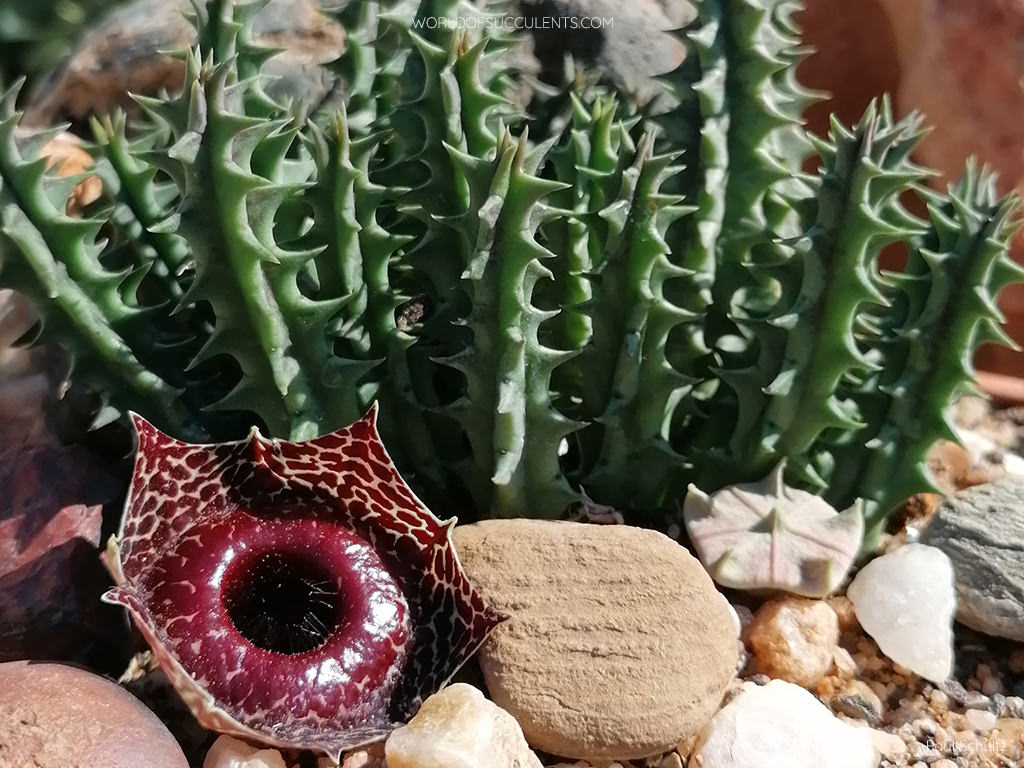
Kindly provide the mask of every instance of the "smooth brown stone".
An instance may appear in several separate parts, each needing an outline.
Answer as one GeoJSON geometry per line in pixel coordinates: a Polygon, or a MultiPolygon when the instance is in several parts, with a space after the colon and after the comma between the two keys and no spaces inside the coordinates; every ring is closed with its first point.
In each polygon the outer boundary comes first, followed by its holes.
{"type": "Polygon", "coordinates": [[[664,754],[700,729],[717,708],[737,665],[737,626],[729,606],[698,561],[676,542],[654,531],[619,525],[606,526],[531,520],[486,521],[454,529],[455,546],[471,580],[489,603],[512,616],[486,642],[478,655],[488,688],[495,703],[515,716],[532,748],[575,759],[624,760],[664,754]]]}
{"type": "Polygon", "coordinates": [[[138,700],[115,683],[79,668],[61,664],[17,661],[0,664],[0,766],[7,768],[67,768],[74,766],[99,768],[188,768],[187,760],[175,739],[155,715],[138,700]]]}

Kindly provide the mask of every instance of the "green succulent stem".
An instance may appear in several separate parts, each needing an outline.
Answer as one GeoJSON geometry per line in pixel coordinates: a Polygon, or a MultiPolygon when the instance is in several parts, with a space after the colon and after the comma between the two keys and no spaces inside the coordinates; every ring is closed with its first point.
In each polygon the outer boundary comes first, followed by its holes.
{"type": "Polygon", "coordinates": [[[527,508],[532,516],[557,517],[575,498],[559,467],[557,448],[560,441],[578,427],[558,413],[551,403],[550,381],[553,370],[571,354],[543,347],[539,340],[540,325],[549,316],[530,303],[538,280],[550,276],[541,261],[553,257],[533,239],[545,218],[553,213],[540,201],[563,186],[531,175],[525,137],[515,143],[506,132],[494,161],[481,160],[449,149],[468,180],[472,198],[468,212],[452,224],[475,234],[473,251],[464,276],[464,286],[473,307],[465,323],[473,332],[473,346],[443,361],[466,376],[466,395],[447,409],[465,428],[475,458],[476,490],[487,510],[499,517],[519,516],[527,508]]]}
{"type": "MultiPolygon", "coordinates": [[[[783,398],[775,398],[769,416],[779,432],[778,452],[785,456],[798,456],[807,451],[822,431],[829,428],[858,429],[861,423],[847,414],[835,396],[843,377],[867,364],[851,332],[858,313],[869,303],[884,304],[885,299],[876,286],[877,256],[883,246],[905,236],[916,234],[913,222],[891,197],[900,186],[893,184],[879,194],[871,186],[885,187],[892,178],[913,180],[915,171],[904,159],[917,134],[915,121],[891,127],[889,114],[878,116],[872,106],[854,133],[845,133],[837,126],[837,140],[827,158],[817,197],[817,213],[804,261],[803,289],[792,313],[799,316],[791,328],[786,355],[787,374],[794,366],[803,368],[783,398]],[[840,334],[832,329],[850,329],[840,334]]],[[[787,378],[775,380],[782,386],[790,386],[787,378]]]]}
{"type": "Polygon", "coordinates": [[[908,297],[906,314],[901,325],[892,324],[891,334],[901,341],[900,353],[891,355],[878,385],[883,403],[875,438],[868,442],[852,482],[830,489],[830,493],[863,494],[867,500],[865,552],[875,549],[892,509],[915,493],[935,487],[926,461],[937,436],[957,442],[957,436],[947,417],[947,405],[969,389],[973,376],[971,353],[982,342],[1010,343],[1001,327],[1002,317],[991,298],[1004,286],[1022,279],[1024,270],[1004,257],[1003,244],[1015,228],[1016,198],[998,199],[992,175],[969,164],[962,181],[952,187],[946,200],[934,195],[929,204],[930,228],[915,240],[905,273],[892,276],[897,288],[908,297]],[[963,285],[984,286],[983,290],[963,291],[956,288],[963,285]],[[901,472],[892,472],[896,461],[905,469],[901,472]]]}
{"type": "Polygon", "coordinates": [[[163,421],[184,433],[196,435],[187,428],[188,420],[179,399],[180,391],[140,362],[130,342],[150,342],[144,308],[121,297],[120,286],[129,277],[126,271],[109,271],[99,262],[101,244],[97,241],[103,220],[71,217],[62,208],[77,179],[59,179],[46,172],[46,162],[37,154],[54,133],[19,135],[15,86],[0,97],[0,237],[6,254],[0,275],[6,285],[18,288],[46,310],[46,335],[69,350],[86,351],[76,362],[76,374],[101,382],[104,393],[120,402],[123,407],[159,414],[163,421]]]}
{"type": "Polygon", "coordinates": [[[909,159],[922,133],[917,116],[896,120],[884,99],[851,128],[834,120],[828,137],[814,138],[801,127],[802,112],[815,96],[795,80],[803,52],[789,0],[702,0],[695,22],[680,34],[688,56],[664,81],[664,98],[644,107],[592,77],[535,92],[533,116],[516,112],[534,85],[509,56],[512,41],[485,25],[474,31],[416,20],[503,12],[505,3],[458,0],[366,0],[329,11],[345,24],[350,46],[328,67],[344,81],[318,104],[281,104],[267,95],[263,65],[274,52],[253,43],[255,3],[211,0],[197,5],[198,48],[185,54],[185,84],[181,94],[139,99],[144,116],[99,118],[92,124],[102,197],[82,212],[66,205],[80,177],[60,178],[40,154],[53,133],[21,128],[13,89],[0,102],[0,284],[27,292],[42,313],[41,341],[62,344],[74,357],[73,378],[96,389],[115,410],[131,409],[186,440],[239,438],[256,422],[272,436],[301,441],[343,427],[378,401],[382,439],[423,498],[468,515],[563,517],[575,504],[614,506],[634,522],[664,524],[691,482],[707,493],[757,478],[783,464],[787,485],[820,494],[837,509],[863,498],[870,548],[895,505],[932,485],[924,459],[935,439],[955,437],[945,410],[972,382],[971,354],[985,340],[1005,343],[995,297],[1022,273],[1006,257],[1016,218],[1014,202],[996,196],[990,175],[970,167],[961,183],[942,193],[926,191],[927,172],[909,159]],[[879,270],[879,253],[890,243],[907,248],[908,268],[897,275],[879,270]],[[909,191],[925,199],[927,218],[912,216],[900,204],[909,191]]]}

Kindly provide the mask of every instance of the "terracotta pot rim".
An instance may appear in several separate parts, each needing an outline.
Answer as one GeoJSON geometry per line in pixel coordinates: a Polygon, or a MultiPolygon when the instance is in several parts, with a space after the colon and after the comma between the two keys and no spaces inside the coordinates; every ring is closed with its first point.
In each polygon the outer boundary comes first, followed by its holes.
{"type": "Polygon", "coordinates": [[[977,371],[976,376],[982,392],[998,402],[1016,405],[1024,405],[1024,378],[986,371],[977,371]]]}

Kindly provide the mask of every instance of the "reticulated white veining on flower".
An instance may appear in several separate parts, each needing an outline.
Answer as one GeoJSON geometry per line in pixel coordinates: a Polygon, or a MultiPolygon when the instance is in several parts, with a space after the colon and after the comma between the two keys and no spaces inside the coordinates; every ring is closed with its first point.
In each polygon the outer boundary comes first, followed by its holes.
{"type": "Polygon", "coordinates": [[[176,688],[204,727],[277,746],[314,749],[336,757],[345,749],[380,738],[413,715],[422,700],[443,686],[504,617],[487,606],[467,580],[449,538],[454,519],[443,522],[426,509],[397,472],[376,430],[376,407],[353,425],[310,441],[294,442],[263,438],[254,428],[247,440],[200,446],[175,440],[133,414],[138,450],[120,534],[108,549],[107,560],[117,585],[104,599],[126,606],[176,688]]]}

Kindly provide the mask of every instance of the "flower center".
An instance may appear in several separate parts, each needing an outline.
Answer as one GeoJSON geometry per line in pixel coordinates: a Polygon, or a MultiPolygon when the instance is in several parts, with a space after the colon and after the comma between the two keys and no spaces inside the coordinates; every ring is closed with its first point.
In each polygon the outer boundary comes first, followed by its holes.
{"type": "Polygon", "coordinates": [[[232,623],[244,637],[257,647],[282,654],[298,654],[313,650],[324,644],[339,624],[340,596],[336,581],[327,569],[310,558],[291,552],[272,552],[260,556],[225,585],[224,603],[232,623]]]}

